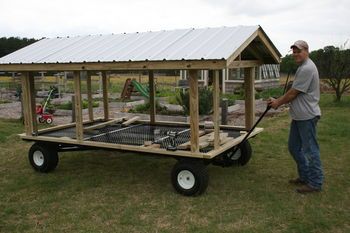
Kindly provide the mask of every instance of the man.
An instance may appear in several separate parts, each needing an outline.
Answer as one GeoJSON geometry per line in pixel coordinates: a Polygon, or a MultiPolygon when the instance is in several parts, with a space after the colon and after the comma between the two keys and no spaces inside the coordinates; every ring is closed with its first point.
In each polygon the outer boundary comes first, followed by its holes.
{"type": "Polygon", "coordinates": [[[321,116],[321,112],[318,104],[320,96],[319,77],[317,68],[313,62],[309,57],[309,45],[304,41],[298,40],[290,47],[293,51],[293,57],[295,61],[299,66],[295,75],[295,79],[291,88],[282,96],[277,99],[270,99],[268,104],[275,109],[284,104],[290,103],[290,115],[292,119],[290,130],[288,145],[289,150],[296,163],[299,177],[289,181],[289,183],[302,186],[295,190],[299,193],[308,193],[320,191],[323,183],[323,171],[320,156],[319,147],[316,136],[316,129],[317,123],[321,116]]]}

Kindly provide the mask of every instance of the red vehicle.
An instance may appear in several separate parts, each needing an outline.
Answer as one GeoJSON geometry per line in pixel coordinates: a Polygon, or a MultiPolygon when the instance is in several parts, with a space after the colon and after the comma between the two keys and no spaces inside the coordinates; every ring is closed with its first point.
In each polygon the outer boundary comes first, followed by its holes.
{"type": "Polygon", "coordinates": [[[52,92],[53,94],[53,89],[51,89],[45,102],[44,106],[43,106],[40,104],[39,103],[36,107],[36,110],[37,118],[40,123],[44,123],[51,124],[53,121],[53,115],[49,113],[46,111],[46,107],[48,103],[51,98],[52,92]]]}

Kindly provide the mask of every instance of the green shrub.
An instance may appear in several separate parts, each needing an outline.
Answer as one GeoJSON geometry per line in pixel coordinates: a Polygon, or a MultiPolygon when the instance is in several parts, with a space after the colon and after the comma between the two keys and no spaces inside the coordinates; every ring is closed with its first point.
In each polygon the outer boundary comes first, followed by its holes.
{"type": "MultiPolygon", "coordinates": [[[[211,113],[213,105],[213,93],[212,89],[207,87],[204,87],[199,89],[199,114],[202,115],[206,115],[211,113]]],[[[188,90],[184,92],[178,92],[176,98],[177,104],[181,105],[186,115],[189,115],[190,109],[189,102],[190,97],[189,96],[189,92],[188,90]]]]}
{"type": "MultiPolygon", "coordinates": [[[[150,105],[149,100],[148,102],[136,106],[132,109],[129,110],[130,113],[143,113],[145,114],[150,113],[150,105]]],[[[156,103],[156,111],[160,113],[161,112],[167,112],[167,108],[165,106],[161,106],[157,100],[156,103]]]]}
{"type": "MultiPolygon", "coordinates": [[[[58,104],[54,106],[58,109],[67,110],[72,110],[72,102],[70,101],[66,101],[66,102],[59,104],[58,104]]],[[[82,107],[84,109],[88,108],[88,102],[87,100],[83,100],[82,107]]],[[[99,102],[95,101],[93,101],[93,105],[94,109],[95,107],[99,107],[99,102]]]]}

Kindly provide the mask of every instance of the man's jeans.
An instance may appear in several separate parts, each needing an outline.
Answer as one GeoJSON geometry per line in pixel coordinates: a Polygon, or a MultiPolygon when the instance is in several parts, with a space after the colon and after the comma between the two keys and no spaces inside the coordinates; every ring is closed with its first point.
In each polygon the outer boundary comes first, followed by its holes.
{"type": "Polygon", "coordinates": [[[314,118],[309,120],[300,121],[292,120],[289,137],[288,147],[290,152],[297,164],[298,171],[300,179],[305,182],[310,186],[317,189],[321,189],[323,181],[323,171],[320,156],[319,146],[317,140],[316,132],[316,128],[319,117],[314,118]]]}

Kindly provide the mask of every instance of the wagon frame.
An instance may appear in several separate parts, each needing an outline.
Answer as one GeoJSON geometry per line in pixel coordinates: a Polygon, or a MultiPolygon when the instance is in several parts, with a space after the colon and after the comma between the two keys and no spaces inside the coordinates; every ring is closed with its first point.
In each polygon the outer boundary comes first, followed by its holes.
{"type": "MultiPolygon", "coordinates": [[[[172,183],[177,191],[185,195],[197,195],[204,192],[208,183],[208,174],[205,166],[210,163],[224,165],[218,159],[237,146],[242,146],[241,142],[255,122],[255,94],[254,90],[255,68],[266,63],[273,63],[278,64],[280,60],[280,54],[259,25],[255,31],[226,58],[211,59],[153,60],[134,61],[88,62],[82,60],[78,62],[32,63],[5,62],[0,59],[0,70],[20,72],[22,83],[22,93],[24,113],[25,133],[19,135],[23,140],[35,142],[29,153],[29,158],[32,165],[36,170],[44,172],[52,170],[57,166],[58,160],[57,152],[88,149],[107,149],[138,152],[142,154],[153,154],[178,158],[179,162],[174,167],[172,174],[172,183]],[[34,72],[40,71],[70,71],[74,72],[75,112],[75,122],[39,130],[37,125],[35,107],[35,101],[34,72]],[[112,71],[132,71],[148,72],[150,92],[150,121],[135,121],[130,126],[123,127],[123,119],[109,119],[109,111],[107,81],[107,72],[112,71]],[[157,121],[156,118],[154,72],[162,70],[189,70],[190,123],[157,121]],[[238,126],[220,125],[219,107],[220,94],[219,79],[220,71],[226,68],[244,68],[245,114],[245,126],[238,126]],[[125,131],[131,127],[149,131],[154,142],[155,137],[152,132],[157,128],[184,129],[176,132],[180,134],[186,132],[187,137],[190,144],[190,150],[184,150],[170,149],[163,145],[158,148],[142,144],[132,145],[128,143],[120,143],[118,135],[125,131]],[[209,151],[201,151],[200,139],[204,125],[199,123],[198,96],[198,70],[213,70],[213,144],[209,151]],[[94,119],[92,103],[91,80],[91,72],[102,72],[104,118],[94,119]],[[82,105],[82,94],[81,87],[82,79],[86,79],[87,85],[88,109],[88,120],[83,122],[82,105]],[[220,139],[220,131],[226,132],[235,138],[221,145],[220,139]],[[74,132],[70,137],[59,135],[63,131],[74,132]],[[87,132],[95,127],[106,131],[95,131],[91,135],[87,132]],[[115,134],[115,141],[111,140],[111,133],[115,134]]],[[[245,153],[249,160],[251,152],[250,146],[246,145],[239,153],[245,153]]],[[[263,128],[256,128],[249,137],[253,137],[262,132],[263,128]]],[[[244,160],[240,162],[243,165],[249,161],[244,160]]],[[[134,130],[131,137],[137,134],[134,130]]],[[[167,136],[167,140],[172,136],[167,136]]]]}

